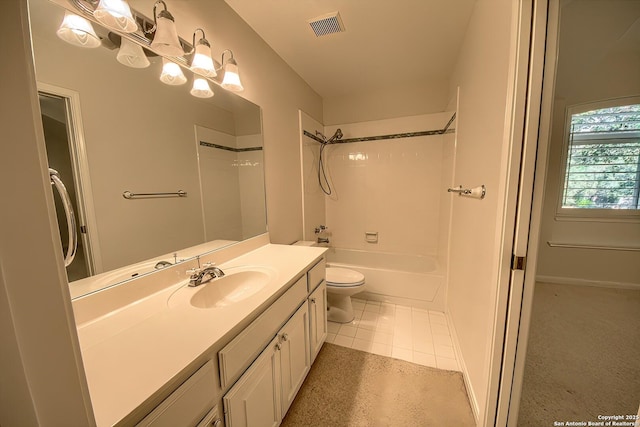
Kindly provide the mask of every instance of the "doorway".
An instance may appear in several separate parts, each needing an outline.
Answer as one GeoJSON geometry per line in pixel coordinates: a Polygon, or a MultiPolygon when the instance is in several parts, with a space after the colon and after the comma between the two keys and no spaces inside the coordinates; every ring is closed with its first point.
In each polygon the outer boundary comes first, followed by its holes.
{"type": "MultiPolygon", "coordinates": [[[[69,283],[96,274],[89,236],[90,229],[87,225],[86,216],[87,209],[82,189],[86,187],[82,181],[81,167],[77,152],[84,152],[78,146],[77,132],[72,111],[72,99],[60,94],[55,90],[40,90],[38,94],[46,148],[49,167],[57,171],[67,190],[72,208],[76,215],[76,232],[78,236],[76,254],[72,262],[66,268],[69,283]]],[[[67,253],[69,238],[67,227],[67,220],[60,195],[57,191],[53,191],[56,208],[56,215],[60,234],[63,253],[67,253]]]]}
{"type": "Polygon", "coordinates": [[[640,401],[640,364],[637,359],[640,337],[640,218],[636,198],[640,168],[640,153],[631,147],[640,143],[640,111],[633,100],[640,94],[640,0],[575,0],[571,1],[551,1],[543,105],[537,168],[543,172],[537,175],[531,234],[535,244],[529,256],[535,260],[525,284],[518,348],[508,425],[529,426],[565,425],[567,421],[583,423],[604,421],[600,416],[617,415],[632,426],[640,401]],[[586,119],[596,126],[580,130],[580,122],[586,119]]]}

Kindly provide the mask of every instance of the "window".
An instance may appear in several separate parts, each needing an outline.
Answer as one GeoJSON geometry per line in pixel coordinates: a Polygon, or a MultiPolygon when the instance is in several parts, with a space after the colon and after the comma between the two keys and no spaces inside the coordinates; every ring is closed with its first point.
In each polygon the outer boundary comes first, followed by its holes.
{"type": "Polygon", "coordinates": [[[566,213],[590,210],[602,212],[606,210],[622,210],[628,213],[637,213],[639,208],[640,180],[640,98],[631,99],[627,98],[614,102],[610,102],[577,107],[569,109],[566,151],[566,165],[561,202],[561,211],[566,213]]]}

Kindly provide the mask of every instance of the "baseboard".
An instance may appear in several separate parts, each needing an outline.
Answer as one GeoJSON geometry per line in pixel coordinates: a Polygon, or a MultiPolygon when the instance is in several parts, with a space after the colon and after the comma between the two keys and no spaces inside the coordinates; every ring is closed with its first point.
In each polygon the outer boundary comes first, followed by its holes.
{"type": "Polygon", "coordinates": [[[468,373],[461,350],[460,348],[456,330],[450,314],[447,310],[445,313],[447,320],[457,360],[462,373],[465,386],[470,402],[476,425],[477,426],[481,425],[479,421],[480,419],[478,403],[469,378],[468,373]]]}
{"type": "Polygon", "coordinates": [[[586,286],[597,287],[640,290],[640,283],[613,282],[605,281],[590,280],[558,276],[557,276],[536,275],[536,282],[572,285],[586,286]]]}

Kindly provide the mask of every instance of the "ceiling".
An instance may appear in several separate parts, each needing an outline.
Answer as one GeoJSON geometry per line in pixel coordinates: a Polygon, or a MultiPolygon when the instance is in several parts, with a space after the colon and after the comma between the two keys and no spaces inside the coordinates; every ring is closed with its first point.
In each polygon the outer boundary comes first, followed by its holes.
{"type": "Polygon", "coordinates": [[[224,0],[323,98],[346,96],[390,88],[400,83],[404,85],[446,82],[453,69],[476,0],[260,0],[224,0]],[[340,13],[345,32],[316,37],[307,21],[335,11],[340,13]]]}

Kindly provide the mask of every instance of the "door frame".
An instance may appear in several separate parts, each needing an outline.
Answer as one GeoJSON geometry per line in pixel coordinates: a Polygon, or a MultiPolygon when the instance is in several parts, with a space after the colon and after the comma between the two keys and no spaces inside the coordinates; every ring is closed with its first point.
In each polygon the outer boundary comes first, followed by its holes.
{"type": "Polygon", "coordinates": [[[559,0],[534,0],[534,8],[531,44],[529,100],[526,115],[523,156],[520,174],[520,187],[514,239],[514,254],[522,253],[527,257],[524,271],[512,270],[503,356],[495,426],[516,426],[517,424],[534,291],[546,175],[556,71],[559,16],[559,0]],[[541,108],[534,108],[537,104],[541,108]]]}
{"type": "Polygon", "coordinates": [[[67,129],[69,137],[69,148],[71,156],[71,161],[78,205],[78,223],[87,227],[87,233],[80,233],[83,242],[89,276],[103,272],[96,216],[95,212],[87,151],[85,141],[80,99],[80,95],[77,91],[37,81],[37,91],[66,99],[67,112],[67,129]]]}

